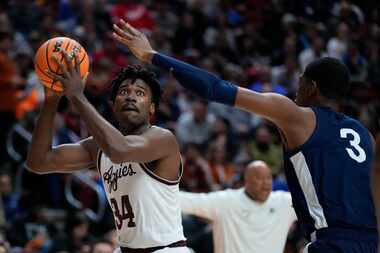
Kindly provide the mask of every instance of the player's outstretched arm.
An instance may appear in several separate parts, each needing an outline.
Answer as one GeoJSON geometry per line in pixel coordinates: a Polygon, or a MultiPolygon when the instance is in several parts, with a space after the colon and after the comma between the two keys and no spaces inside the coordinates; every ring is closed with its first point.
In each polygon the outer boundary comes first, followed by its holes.
{"type": "Polygon", "coordinates": [[[45,89],[45,99],[33,133],[32,142],[27,155],[27,166],[33,172],[41,174],[55,172],[71,172],[77,170],[93,167],[95,163],[91,155],[91,151],[96,149],[94,141],[90,138],[81,141],[81,142],[74,144],[68,144],[60,145],[56,147],[52,147],[52,143],[54,124],[54,120],[60,97],[61,96],[47,89],[45,89]]]}
{"type": "Polygon", "coordinates": [[[172,72],[172,73],[182,86],[194,92],[205,99],[221,103],[228,105],[232,105],[247,111],[255,113],[272,121],[286,134],[288,129],[301,128],[305,120],[304,110],[289,99],[287,97],[272,93],[259,93],[251,91],[247,89],[241,88],[210,73],[201,69],[168,56],[156,52],[152,48],[146,36],[142,33],[128,24],[121,20],[119,25],[114,24],[114,31],[113,35],[115,39],[127,46],[130,50],[139,60],[156,65],[172,72]]]}

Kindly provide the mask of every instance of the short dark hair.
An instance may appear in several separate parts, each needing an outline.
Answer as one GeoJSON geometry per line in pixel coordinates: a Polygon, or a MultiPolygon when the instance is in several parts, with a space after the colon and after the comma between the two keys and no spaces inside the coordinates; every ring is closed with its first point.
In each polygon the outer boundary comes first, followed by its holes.
{"type": "Polygon", "coordinates": [[[340,99],[344,97],[348,92],[350,87],[350,82],[349,71],[343,63],[337,59],[329,57],[325,57],[314,61],[309,64],[304,71],[304,75],[306,79],[315,81],[322,95],[327,98],[332,99],[340,99]]]}
{"type": "Polygon", "coordinates": [[[161,90],[159,81],[158,81],[154,72],[142,67],[138,65],[130,65],[124,68],[118,73],[116,78],[111,82],[111,90],[110,99],[113,103],[117,95],[118,90],[121,84],[127,79],[131,79],[134,81],[139,79],[145,82],[150,88],[152,92],[152,101],[157,108],[159,104],[161,96],[161,90]]]}

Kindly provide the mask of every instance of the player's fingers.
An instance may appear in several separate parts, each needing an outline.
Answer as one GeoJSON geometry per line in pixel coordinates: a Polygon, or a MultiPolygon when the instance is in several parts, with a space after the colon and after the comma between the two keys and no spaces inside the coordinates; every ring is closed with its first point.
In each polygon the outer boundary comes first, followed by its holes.
{"type": "Polygon", "coordinates": [[[114,24],[113,26],[114,30],[114,32],[118,34],[118,35],[127,39],[133,39],[133,35],[131,34],[127,31],[125,31],[118,26],[119,25],[114,24]]]}
{"type": "Polygon", "coordinates": [[[60,71],[64,74],[63,75],[67,77],[68,75],[69,77],[69,74],[65,66],[59,61],[55,55],[54,54],[51,58],[58,66],[59,70],[62,70],[60,71]]]}
{"type": "Polygon", "coordinates": [[[78,73],[80,73],[80,63],[79,59],[78,54],[74,53],[74,61],[75,71],[78,73]]]}
{"type": "Polygon", "coordinates": [[[134,35],[137,36],[141,36],[143,33],[129,24],[128,22],[126,25],[128,28],[129,26],[129,30],[130,28],[132,32],[133,30],[134,35]]]}
{"type": "Polygon", "coordinates": [[[88,78],[89,72],[87,72],[82,79],[82,83],[85,84],[86,84],[88,78]]]}
{"type": "Polygon", "coordinates": [[[123,28],[124,31],[128,31],[131,34],[135,36],[139,35],[139,31],[131,26],[130,24],[126,22],[122,19],[120,19],[120,23],[122,28],[123,28]]]}
{"type": "Polygon", "coordinates": [[[114,39],[115,39],[121,43],[126,45],[129,46],[129,45],[131,41],[132,40],[126,39],[123,37],[114,32],[112,35],[114,39]]]}
{"type": "Polygon", "coordinates": [[[66,80],[61,76],[54,73],[47,69],[46,68],[45,73],[52,79],[54,80],[52,81],[59,81],[63,84],[65,83],[62,81],[66,80]]]}
{"type": "Polygon", "coordinates": [[[67,52],[63,49],[61,51],[62,55],[63,55],[67,70],[70,73],[72,73],[73,68],[72,65],[72,59],[67,52]]]}

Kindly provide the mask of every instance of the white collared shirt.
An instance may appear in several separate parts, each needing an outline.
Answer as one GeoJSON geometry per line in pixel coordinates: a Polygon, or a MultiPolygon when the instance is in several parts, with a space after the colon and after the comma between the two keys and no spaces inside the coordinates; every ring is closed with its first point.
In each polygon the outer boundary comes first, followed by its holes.
{"type": "Polygon", "coordinates": [[[247,196],[243,188],[236,190],[226,190],[205,194],[181,192],[180,197],[182,212],[204,218],[212,221],[214,244],[214,252],[221,253],[278,253],[283,252],[289,228],[296,219],[296,217],[292,204],[290,192],[278,191],[272,192],[266,201],[262,203],[254,201],[247,196]]]}

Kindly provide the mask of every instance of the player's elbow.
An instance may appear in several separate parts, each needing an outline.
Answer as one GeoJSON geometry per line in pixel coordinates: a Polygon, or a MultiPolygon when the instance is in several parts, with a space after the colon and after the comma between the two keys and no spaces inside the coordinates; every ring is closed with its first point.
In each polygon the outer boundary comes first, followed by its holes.
{"type": "Polygon", "coordinates": [[[26,168],[31,172],[42,175],[42,174],[46,174],[50,171],[48,167],[49,164],[47,162],[40,159],[36,159],[29,156],[28,155],[26,162],[26,168]]]}
{"type": "Polygon", "coordinates": [[[26,163],[26,167],[29,171],[39,175],[46,174],[47,172],[47,171],[41,164],[31,161],[27,161],[26,163]]]}

